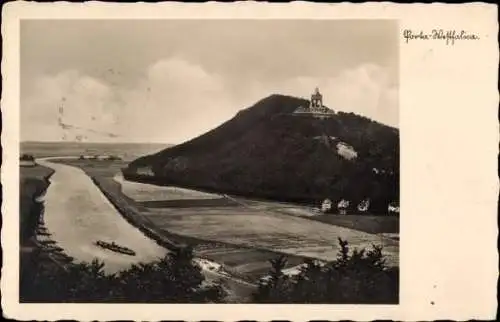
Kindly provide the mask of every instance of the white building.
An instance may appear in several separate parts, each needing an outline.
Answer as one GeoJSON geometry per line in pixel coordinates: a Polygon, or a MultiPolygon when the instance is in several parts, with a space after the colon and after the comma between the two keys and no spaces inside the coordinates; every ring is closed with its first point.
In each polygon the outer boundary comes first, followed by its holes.
{"type": "Polygon", "coordinates": [[[332,206],[332,201],[329,199],[325,199],[322,203],[321,207],[321,211],[324,213],[325,213],[331,210],[332,206]]]}
{"type": "Polygon", "coordinates": [[[349,208],[350,202],[350,201],[343,199],[337,204],[337,207],[339,211],[340,214],[347,214],[347,209],[349,208]]]}
{"type": "Polygon", "coordinates": [[[370,204],[370,199],[364,199],[359,203],[357,208],[359,212],[364,212],[368,211],[370,204]]]}
{"type": "Polygon", "coordinates": [[[400,209],[399,204],[396,202],[391,202],[388,206],[388,213],[390,214],[399,215],[400,209]]]}

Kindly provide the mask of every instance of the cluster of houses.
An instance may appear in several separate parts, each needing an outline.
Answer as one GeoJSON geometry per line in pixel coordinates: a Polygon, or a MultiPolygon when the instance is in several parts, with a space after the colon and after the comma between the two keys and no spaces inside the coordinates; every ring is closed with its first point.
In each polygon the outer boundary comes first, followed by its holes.
{"type": "MultiPolygon", "coordinates": [[[[346,215],[351,208],[351,201],[345,199],[341,199],[336,205],[332,202],[332,200],[327,198],[323,201],[319,210],[322,213],[331,213],[335,211],[335,206],[339,214],[346,215]]],[[[355,212],[363,214],[368,212],[370,208],[370,199],[363,199],[360,203],[356,205],[355,212]]],[[[388,215],[399,215],[399,202],[392,202],[388,204],[387,211],[388,215]]]]}
{"type": "Polygon", "coordinates": [[[111,155],[80,155],[79,159],[82,160],[102,160],[100,161],[109,160],[121,160],[121,158],[117,156],[111,155]]]}

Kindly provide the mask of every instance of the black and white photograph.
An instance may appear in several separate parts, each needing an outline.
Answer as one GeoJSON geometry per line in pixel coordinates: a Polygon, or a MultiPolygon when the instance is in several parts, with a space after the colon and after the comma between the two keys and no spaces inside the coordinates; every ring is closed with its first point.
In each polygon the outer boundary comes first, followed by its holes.
{"type": "Polygon", "coordinates": [[[371,3],[362,4],[272,3],[246,1],[230,3],[44,3],[17,1],[2,6],[1,182],[2,242],[1,306],[5,317],[22,321],[118,321],[242,321],[383,320],[412,321],[493,319],[497,311],[498,253],[498,143],[500,139],[498,73],[499,60],[497,6],[479,3],[458,5],[371,3]]]}
{"type": "Polygon", "coordinates": [[[399,304],[399,158],[398,99],[399,31],[397,20],[165,20],[22,20],[20,26],[20,274],[19,299],[21,303],[311,303],[338,304],[399,304]]]}

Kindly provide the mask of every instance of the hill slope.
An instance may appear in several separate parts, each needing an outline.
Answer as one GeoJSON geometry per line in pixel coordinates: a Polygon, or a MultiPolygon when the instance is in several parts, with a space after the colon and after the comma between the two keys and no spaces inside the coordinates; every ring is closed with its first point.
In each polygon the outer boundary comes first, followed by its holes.
{"type": "Polygon", "coordinates": [[[399,134],[398,130],[351,113],[339,112],[327,119],[293,115],[293,111],[299,106],[309,105],[307,100],[281,95],[272,95],[258,102],[253,106],[239,112],[235,117],[203,135],[184,143],[135,160],[123,173],[129,179],[143,180],[147,178],[136,175],[136,168],[146,166],[151,167],[156,176],[151,181],[162,184],[172,184],[264,198],[304,202],[316,202],[325,198],[358,200],[371,197],[374,211],[386,211],[388,201],[399,201],[399,134]],[[339,153],[338,143],[345,143],[356,151],[357,157],[349,159],[339,153]]]}

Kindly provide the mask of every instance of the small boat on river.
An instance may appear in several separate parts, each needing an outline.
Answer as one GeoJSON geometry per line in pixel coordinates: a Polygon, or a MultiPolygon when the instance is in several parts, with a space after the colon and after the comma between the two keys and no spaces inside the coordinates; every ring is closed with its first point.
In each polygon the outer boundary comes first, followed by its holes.
{"type": "Polygon", "coordinates": [[[96,245],[102,248],[108,249],[112,251],[132,256],[135,256],[136,254],[134,251],[126,247],[122,246],[119,245],[114,242],[110,243],[99,240],[95,242],[96,245]]]}

